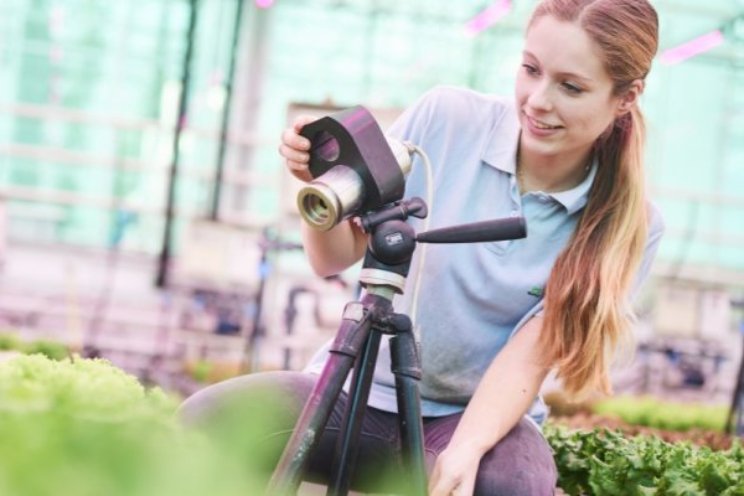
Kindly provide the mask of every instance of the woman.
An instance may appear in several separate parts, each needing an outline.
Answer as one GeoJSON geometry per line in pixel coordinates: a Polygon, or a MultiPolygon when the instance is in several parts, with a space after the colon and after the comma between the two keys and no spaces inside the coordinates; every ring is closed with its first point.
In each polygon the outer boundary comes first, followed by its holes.
{"type": "MultiPolygon", "coordinates": [[[[528,25],[514,101],[454,88],[438,88],[426,94],[393,125],[388,134],[422,147],[434,165],[434,196],[428,227],[434,228],[512,215],[525,216],[529,235],[523,240],[478,244],[429,246],[421,281],[421,309],[413,317],[420,334],[423,371],[421,390],[430,495],[552,495],[557,477],[550,450],[538,428],[547,411],[537,395],[548,372],[554,368],[569,394],[584,395],[596,390],[610,392],[607,370],[612,350],[628,336],[629,299],[647,274],[663,230],[659,216],[645,199],[643,167],[644,124],[637,104],[657,48],[658,15],[646,0],[545,0],[538,5],[528,25]]],[[[375,461],[388,459],[395,449],[396,423],[393,383],[386,351],[381,349],[363,432],[361,466],[375,466],[375,461]]],[[[349,221],[325,233],[303,226],[303,241],[312,267],[320,275],[335,274],[359,260],[366,249],[366,234],[349,221]]],[[[236,379],[233,390],[249,391],[258,382],[306,396],[325,357],[321,352],[304,374],[283,373],[236,379]]],[[[309,142],[297,133],[308,120],[299,118],[283,135],[280,153],[295,176],[306,181],[309,142]]],[[[185,403],[184,411],[195,419],[227,395],[213,388],[185,403]]],[[[406,197],[425,196],[423,172],[416,163],[406,185],[406,197]]],[[[413,308],[410,289],[395,305],[403,313],[413,308]]],[[[325,436],[333,436],[343,409],[339,404],[325,436]]],[[[316,472],[327,471],[326,455],[312,461],[316,472]]],[[[416,279],[416,258],[408,282],[416,279]]]]}

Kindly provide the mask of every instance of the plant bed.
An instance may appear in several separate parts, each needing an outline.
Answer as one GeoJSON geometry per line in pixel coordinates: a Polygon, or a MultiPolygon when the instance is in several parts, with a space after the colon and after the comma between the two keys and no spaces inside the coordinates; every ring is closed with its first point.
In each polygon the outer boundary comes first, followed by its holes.
{"type": "Polygon", "coordinates": [[[553,451],[559,475],[559,494],[577,495],[744,496],[744,445],[741,439],[723,432],[727,411],[726,406],[701,403],[681,403],[648,396],[620,396],[573,403],[558,393],[545,397],[551,409],[550,419],[543,428],[553,451]]]}

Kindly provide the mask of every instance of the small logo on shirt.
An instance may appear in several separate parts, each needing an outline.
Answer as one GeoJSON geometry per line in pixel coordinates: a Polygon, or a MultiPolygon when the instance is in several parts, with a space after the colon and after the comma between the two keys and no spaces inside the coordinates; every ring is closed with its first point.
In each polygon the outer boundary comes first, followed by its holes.
{"type": "Polygon", "coordinates": [[[542,287],[541,287],[536,286],[531,288],[528,292],[529,295],[533,296],[538,297],[538,298],[543,296],[543,291],[544,291],[542,287]]]}

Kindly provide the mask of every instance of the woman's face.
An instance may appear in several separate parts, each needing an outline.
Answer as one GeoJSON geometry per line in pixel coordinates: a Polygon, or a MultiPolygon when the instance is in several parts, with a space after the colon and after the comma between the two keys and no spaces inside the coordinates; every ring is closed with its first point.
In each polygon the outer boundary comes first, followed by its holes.
{"type": "Polygon", "coordinates": [[[516,83],[516,96],[522,130],[522,146],[535,154],[555,157],[564,155],[568,158],[580,158],[587,153],[598,136],[606,129],[619,113],[620,99],[612,96],[613,83],[603,66],[597,47],[581,27],[576,23],[560,21],[550,15],[538,19],[527,32],[522,62],[516,83]]]}

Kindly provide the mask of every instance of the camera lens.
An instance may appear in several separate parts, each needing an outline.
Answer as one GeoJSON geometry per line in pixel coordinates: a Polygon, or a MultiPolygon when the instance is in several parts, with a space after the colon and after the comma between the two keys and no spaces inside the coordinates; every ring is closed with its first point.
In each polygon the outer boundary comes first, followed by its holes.
{"type": "Polygon", "coordinates": [[[364,195],[364,186],[362,180],[352,168],[342,165],[337,165],[315,180],[309,183],[299,191],[297,200],[300,213],[305,221],[312,227],[321,230],[328,230],[349,216],[356,214],[364,195]]]}
{"type": "Polygon", "coordinates": [[[302,198],[302,210],[305,214],[307,219],[312,225],[320,227],[326,224],[332,215],[331,209],[329,209],[328,204],[324,198],[316,194],[310,193],[302,198]]]}

